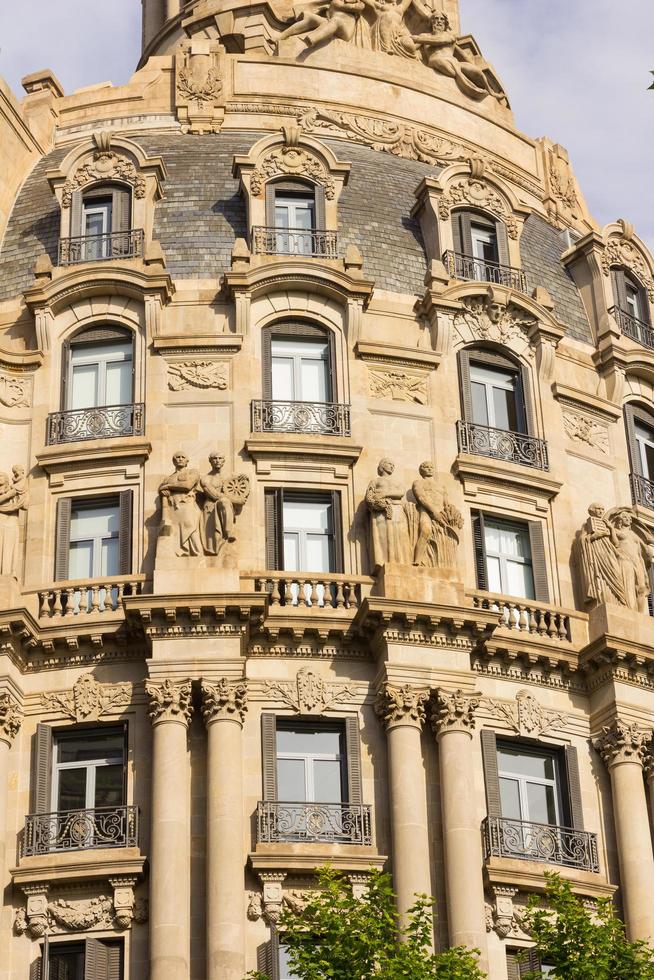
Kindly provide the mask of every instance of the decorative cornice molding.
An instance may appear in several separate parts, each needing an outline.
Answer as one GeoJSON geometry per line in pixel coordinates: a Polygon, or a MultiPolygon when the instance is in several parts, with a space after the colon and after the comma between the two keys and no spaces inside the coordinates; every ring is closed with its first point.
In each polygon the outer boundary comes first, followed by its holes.
{"type": "Polygon", "coordinates": [[[509,206],[496,190],[482,180],[468,177],[450,185],[446,193],[439,199],[439,215],[444,220],[448,220],[452,209],[465,204],[480,208],[492,214],[504,223],[509,239],[518,239],[518,224],[509,206]]]}
{"type": "Polygon", "coordinates": [[[388,730],[398,726],[409,726],[422,729],[426,715],[426,705],[430,695],[429,690],[412,687],[409,683],[400,687],[396,687],[387,682],[378,693],[375,706],[376,712],[388,730]]]}
{"type": "Polygon", "coordinates": [[[303,668],[297,673],[295,682],[266,682],[265,687],[266,693],[279,699],[298,713],[309,714],[322,714],[334,707],[337,702],[355,697],[356,693],[352,685],[344,685],[324,681],[319,675],[307,668],[303,668]]]}
{"type": "Polygon", "coordinates": [[[627,236],[617,238],[613,237],[608,239],[601,261],[603,274],[608,277],[613,266],[624,266],[634,273],[648,292],[650,301],[654,302],[654,280],[641,254],[627,236]]]}
{"type": "Polygon", "coordinates": [[[62,200],[62,205],[65,209],[70,207],[73,193],[96,181],[104,181],[119,180],[130,184],[133,188],[135,197],[139,199],[145,197],[146,189],[146,180],[136,169],[133,163],[128,158],[113,151],[103,151],[99,150],[94,153],[92,160],[82,164],[64,184],[62,200]]]}
{"type": "Polygon", "coordinates": [[[19,730],[23,719],[23,712],[16,700],[6,691],[0,691],[0,741],[4,741],[9,745],[11,745],[19,730]]]}
{"type": "Polygon", "coordinates": [[[177,684],[169,678],[165,678],[162,682],[157,682],[149,680],[145,681],[145,689],[150,698],[149,715],[153,725],[163,722],[176,722],[188,725],[194,709],[191,704],[191,680],[185,680],[177,684]]]}
{"type": "Polygon", "coordinates": [[[223,677],[215,684],[209,682],[204,679],[201,680],[202,706],[202,715],[206,725],[218,721],[227,720],[236,722],[242,726],[247,712],[247,684],[243,681],[230,682],[227,678],[223,677]]]}
{"type": "Polygon", "coordinates": [[[438,688],[435,693],[431,720],[433,729],[437,737],[441,737],[449,732],[463,732],[471,736],[476,724],[475,713],[481,702],[481,693],[467,694],[461,689],[451,692],[438,688]]]}
{"type": "Polygon", "coordinates": [[[40,696],[44,710],[57,711],[79,722],[97,720],[111,709],[129,704],[131,699],[131,685],[127,684],[113,685],[100,683],[89,673],[80,677],[68,693],[45,693],[40,696]]]}
{"type": "Polygon", "coordinates": [[[600,736],[595,740],[594,745],[608,768],[625,763],[643,765],[649,744],[652,740],[654,733],[651,729],[643,729],[636,723],[628,723],[616,718],[611,725],[603,728],[600,736]]]}
{"type": "Polygon", "coordinates": [[[567,723],[569,717],[565,714],[546,710],[532,694],[524,689],[517,693],[515,701],[496,700],[491,698],[486,699],[486,706],[496,718],[503,720],[520,735],[538,737],[548,733],[554,729],[563,729],[567,723]]]}
{"type": "Polygon", "coordinates": [[[335,183],[333,178],[320,160],[304,148],[286,143],[269,153],[258,165],[251,175],[250,186],[252,194],[257,197],[262,194],[266,183],[277,176],[286,175],[308,178],[324,188],[325,198],[330,201],[335,198],[335,183]]]}

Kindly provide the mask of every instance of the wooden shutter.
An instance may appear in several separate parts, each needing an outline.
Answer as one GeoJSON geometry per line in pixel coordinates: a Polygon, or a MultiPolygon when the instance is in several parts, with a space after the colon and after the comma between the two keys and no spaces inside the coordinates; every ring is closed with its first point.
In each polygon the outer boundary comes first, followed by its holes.
{"type": "Polygon", "coordinates": [[[481,511],[472,511],[471,515],[475,556],[475,563],[477,583],[477,588],[484,591],[488,591],[487,558],[485,544],[485,537],[484,516],[481,511]]]}
{"type": "Polygon", "coordinates": [[[577,830],[584,830],[582,798],[579,771],[578,753],[576,747],[567,744],[564,751],[568,795],[569,817],[572,827],[577,830]]]}
{"type": "Polygon", "coordinates": [[[323,185],[315,185],[313,189],[314,191],[314,218],[317,231],[318,230],[326,230],[325,191],[323,185]]]}
{"type": "Polygon", "coordinates": [[[118,943],[113,943],[107,947],[107,980],[122,980],[122,955],[123,951],[122,946],[118,943]]]}
{"type": "Polygon", "coordinates": [[[262,396],[263,400],[272,400],[272,355],[271,351],[272,343],[272,328],[264,328],[261,333],[262,359],[262,396]]]}
{"type": "Polygon", "coordinates": [[[283,490],[280,488],[266,489],[264,497],[266,537],[266,565],[269,570],[283,570],[283,490]]]}
{"type": "Polygon", "coordinates": [[[643,475],[642,470],[642,463],[636,439],[636,423],[640,416],[636,408],[633,404],[628,404],[624,406],[624,417],[629,455],[632,473],[639,475],[643,475]]]}
{"type": "Polygon", "coordinates": [[[274,228],[276,224],[275,219],[275,184],[268,182],[265,186],[265,201],[266,223],[267,227],[274,228]]]}
{"type": "Polygon", "coordinates": [[[330,495],[331,501],[331,510],[333,542],[333,558],[334,566],[332,571],[336,573],[342,573],[344,569],[343,525],[341,507],[341,495],[340,491],[332,491],[330,495]]]}
{"type": "Polygon", "coordinates": [[[53,734],[51,726],[39,723],[33,740],[32,761],[32,810],[36,813],[51,813],[52,756],[53,748],[53,734]]]}
{"type": "Polygon", "coordinates": [[[119,567],[121,575],[128,575],[132,573],[132,524],[133,494],[132,490],[120,491],[119,498],[119,567]]]}
{"type": "Polygon", "coordinates": [[[335,335],[333,330],[327,330],[328,352],[328,373],[327,375],[328,387],[326,395],[328,401],[335,402],[339,402],[338,392],[339,388],[338,386],[335,335]]]}
{"type": "Polygon", "coordinates": [[[500,219],[495,222],[495,231],[497,246],[498,261],[500,265],[510,266],[510,257],[508,237],[505,225],[500,219]]]}
{"type": "Polygon", "coordinates": [[[61,346],[61,393],[60,410],[64,411],[68,410],[68,389],[72,381],[71,360],[71,342],[67,338],[61,346]]]}
{"type": "Polygon", "coordinates": [[[518,954],[514,951],[507,951],[506,955],[507,963],[507,976],[508,980],[520,980],[521,977],[520,966],[518,958],[518,954]]]}
{"type": "Polygon", "coordinates": [[[463,254],[469,257],[473,257],[472,232],[472,223],[473,217],[470,212],[463,211],[459,213],[460,230],[462,249],[463,254]]]}
{"type": "Polygon", "coordinates": [[[535,596],[536,600],[547,603],[550,601],[547,570],[547,565],[544,542],[543,527],[541,522],[528,522],[530,539],[535,596]]]}
{"type": "Polygon", "coordinates": [[[459,351],[458,360],[462,415],[463,420],[473,423],[473,409],[472,392],[470,376],[470,350],[464,350],[459,351]]]}
{"type": "Polygon", "coordinates": [[[462,212],[451,212],[451,222],[454,251],[459,254],[463,254],[464,246],[462,228],[462,212]]]}
{"type": "Polygon", "coordinates": [[[347,763],[348,785],[348,803],[357,805],[363,803],[361,756],[361,741],[358,715],[350,715],[345,720],[345,728],[347,763]]]}
{"type": "Polygon", "coordinates": [[[498,769],[496,732],[488,729],[482,729],[480,733],[487,804],[488,817],[501,817],[501,802],[498,769]]]}
{"type": "Polygon", "coordinates": [[[277,800],[277,741],[276,737],[277,725],[277,719],[274,713],[263,712],[262,717],[262,765],[264,801],[273,801],[277,800]]]}
{"type": "Polygon", "coordinates": [[[519,974],[520,978],[529,977],[540,974],[542,968],[542,964],[539,955],[534,948],[521,951],[518,958],[519,970],[519,974]]]}
{"type": "Polygon", "coordinates": [[[614,305],[624,312],[628,310],[625,271],[621,268],[614,267],[610,269],[613,295],[614,305]]]}
{"type": "Polygon", "coordinates": [[[29,980],[42,980],[43,972],[43,954],[41,952],[37,959],[30,964],[29,973],[29,980]]]}
{"type": "Polygon", "coordinates": [[[111,188],[112,206],[112,211],[111,232],[128,232],[131,228],[131,193],[127,188],[115,186],[111,188]]]}
{"type": "Polygon", "coordinates": [[[83,196],[81,190],[76,190],[72,192],[70,210],[70,238],[81,237],[83,233],[82,223],[83,205],[83,196]]]}
{"type": "Polygon", "coordinates": [[[70,531],[72,507],[72,497],[62,497],[57,500],[56,519],[55,573],[55,581],[64,581],[68,579],[69,573],[70,531]]]}
{"type": "Polygon", "coordinates": [[[518,423],[518,429],[520,433],[529,435],[533,437],[536,436],[536,431],[533,396],[530,376],[528,368],[522,365],[518,375],[518,388],[516,391],[516,395],[518,423]]]}

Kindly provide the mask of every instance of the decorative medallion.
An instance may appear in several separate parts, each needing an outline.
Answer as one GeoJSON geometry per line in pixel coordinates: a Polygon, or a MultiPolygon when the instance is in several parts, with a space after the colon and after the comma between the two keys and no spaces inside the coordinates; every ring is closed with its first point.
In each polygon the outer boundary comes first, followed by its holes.
{"type": "Polygon", "coordinates": [[[263,159],[252,173],[250,181],[250,188],[253,195],[257,197],[262,195],[265,184],[272,179],[281,175],[287,175],[307,178],[322,186],[327,200],[333,200],[335,196],[335,182],[321,161],[305,150],[295,145],[287,144],[274,150],[263,159]]]}
{"type": "Polygon", "coordinates": [[[81,676],[71,690],[65,693],[43,693],[41,699],[45,710],[58,711],[79,722],[96,720],[109,711],[129,704],[131,699],[131,684],[112,685],[99,683],[91,673],[81,676]]]}
{"type": "Polygon", "coordinates": [[[504,721],[519,734],[523,736],[539,737],[552,731],[563,729],[568,721],[568,716],[564,713],[553,712],[545,709],[529,691],[522,690],[517,693],[515,702],[486,698],[486,704],[496,717],[504,721]]]}
{"type": "Polygon", "coordinates": [[[331,708],[338,702],[345,700],[350,700],[356,696],[356,692],[351,685],[343,685],[324,681],[319,675],[306,668],[302,668],[297,674],[296,682],[267,682],[265,686],[266,692],[282,701],[298,713],[309,714],[322,714],[331,708]]]}
{"type": "Polygon", "coordinates": [[[145,198],[146,182],[144,177],[138,173],[134,165],[128,158],[110,150],[97,150],[93,156],[93,161],[83,164],[66,182],[63,189],[62,206],[66,208],[70,207],[73,193],[96,181],[120,180],[131,185],[136,198],[145,198]]]}

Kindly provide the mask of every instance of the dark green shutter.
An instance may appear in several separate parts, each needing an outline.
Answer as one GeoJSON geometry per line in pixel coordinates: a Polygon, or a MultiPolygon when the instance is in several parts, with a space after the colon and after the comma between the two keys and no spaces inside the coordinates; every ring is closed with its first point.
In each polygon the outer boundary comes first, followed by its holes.
{"type": "Polygon", "coordinates": [[[266,565],[269,570],[282,570],[283,564],[283,514],[282,510],[283,500],[283,492],[281,488],[266,489],[264,497],[265,513],[266,548],[266,565]]]}
{"type": "Polygon", "coordinates": [[[132,524],[133,494],[132,490],[120,491],[119,498],[119,567],[121,575],[130,575],[132,572],[132,524]]]}
{"type": "Polygon", "coordinates": [[[361,755],[361,741],[358,715],[350,715],[345,720],[345,726],[348,784],[348,803],[357,805],[363,803],[361,755]]]}
{"type": "Polygon", "coordinates": [[[487,560],[485,542],[484,514],[480,511],[472,511],[471,515],[473,534],[477,588],[484,591],[488,590],[487,560]]]}
{"type": "Polygon", "coordinates": [[[638,416],[637,410],[633,404],[628,404],[624,406],[624,416],[631,470],[633,474],[642,475],[642,462],[636,438],[636,423],[638,416]]]}
{"type": "Polygon", "coordinates": [[[72,192],[70,210],[70,238],[82,237],[83,233],[82,223],[83,207],[83,198],[81,190],[76,190],[72,192]]]}
{"type": "Polygon", "coordinates": [[[470,422],[474,422],[473,413],[473,409],[472,392],[470,376],[470,351],[464,349],[459,352],[458,359],[461,398],[462,416],[463,420],[470,422]]]}
{"type": "Polygon", "coordinates": [[[622,268],[615,267],[611,269],[611,279],[614,305],[624,312],[628,312],[625,272],[622,268]]]}
{"type": "Polygon", "coordinates": [[[342,573],[344,569],[343,525],[341,507],[341,495],[340,491],[332,491],[330,495],[331,501],[332,536],[333,544],[333,567],[331,571],[337,573],[342,573]]]}
{"type": "Polygon", "coordinates": [[[274,802],[277,798],[277,741],[276,737],[277,725],[277,719],[275,713],[264,712],[261,717],[262,721],[262,767],[264,800],[274,802]]]}
{"type": "Polygon", "coordinates": [[[511,265],[510,259],[509,244],[507,232],[504,222],[500,220],[495,220],[495,231],[497,246],[498,261],[500,265],[509,266],[511,265]]]}
{"type": "Polygon", "coordinates": [[[53,734],[51,726],[39,723],[33,740],[32,763],[32,810],[36,813],[51,813],[52,756],[53,750],[53,734]]]}
{"type": "Polygon", "coordinates": [[[272,400],[272,355],[271,350],[272,332],[272,328],[268,327],[263,329],[261,334],[262,360],[262,400],[272,400]]]}
{"type": "Polygon", "coordinates": [[[482,729],[480,734],[487,804],[487,812],[489,817],[501,817],[501,801],[498,768],[496,732],[488,729],[482,729]]]}
{"type": "Polygon", "coordinates": [[[535,596],[536,600],[547,603],[550,601],[547,570],[547,565],[542,522],[528,522],[530,540],[535,596]]]}
{"type": "Polygon", "coordinates": [[[71,526],[72,498],[68,497],[62,497],[57,500],[56,519],[55,575],[55,581],[66,581],[69,577],[70,528],[71,526]]]}
{"type": "Polygon", "coordinates": [[[569,816],[572,827],[577,830],[584,830],[582,798],[579,771],[578,753],[576,747],[567,744],[564,751],[568,794],[569,816]]]}

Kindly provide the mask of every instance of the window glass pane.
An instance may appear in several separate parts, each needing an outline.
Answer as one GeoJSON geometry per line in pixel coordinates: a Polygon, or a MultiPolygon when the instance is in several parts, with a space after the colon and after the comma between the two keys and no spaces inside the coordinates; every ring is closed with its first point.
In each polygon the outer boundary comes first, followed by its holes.
{"type": "Polygon", "coordinates": [[[103,208],[102,210],[87,211],[85,214],[85,223],[84,236],[90,236],[106,234],[109,229],[108,214],[103,208]]]}
{"type": "Polygon", "coordinates": [[[68,571],[69,577],[71,580],[94,577],[93,568],[93,541],[79,541],[70,543],[69,552],[69,567],[68,571]]]}
{"type": "Polygon", "coordinates": [[[472,382],[471,386],[472,394],[472,403],[473,421],[479,425],[489,426],[489,419],[487,401],[487,390],[485,385],[477,382],[472,382]]]}
{"type": "Polygon", "coordinates": [[[643,444],[643,451],[644,460],[643,471],[643,475],[649,480],[654,481],[654,444],[643,444]]]}
{"type": "Polygon", "coordinates": [[[487,568],[488,590],[489,592],[500,593],[502,592],[502,586],[500,562],[499,558],[487,556],[487,568]]]}
{"type": "Polygon", "coordinates": [[[283,945],[280,945],[279,950],[279,972],[280,980],[299,980],[296,974],[291,971],[289,964],[289,955],[286,949],[283,945]]]}
{"type": "Polygon", "coordinates": [[[57,741],[57,752],[58,762],[64,763],[93,760],[115,760],[123,763],[124,741],[122,734],[106,735],[94,735],[88,732],[84,737],[76,738],[63,738],[57,741]]]}
{"type": "Polygon", "coordinates": [[[530,540],[528,530],[525,528],[506,526],[500,526],[501,553],[508,557],[522,558],[526,560],[531,560],[531,555],[530,540]]]}
{"type": "Polygon", "coordinates": [[[488,552],[496,555],[502,553],[502,528],[487,518],[485,521],[485,545],[488,552]]]}
{"type": "Polygon", "coordinates": [[[106,370],[106,382],[105,405],[124,405],[132,402],[132,360],[108,363],[106,370]]]}
{"type": "Polygon", "coordinates": [[[637,319],[644,320],[643,309],[643,305],[641,301],[641,296],[640,291],[631,284],[632,283],[626,282],[626,289],[628,312],[637,319]]]}
{"type": "Polygon", "coordinates": [[[554,756],[549,754],[540,755],[502,746],[504,747],[498,748],[498,766],[500,771],[542,779],[554,780],[556,769],[554,756]]]}
{"type": "Polygon", "coordinates": [[[493,387],[492,391],[493,407],[493,427],[513,432],[518,431],[516,396],[515,391],[502,388],[493,387]]]}
{"type": "Polygon", "coordinates": [[[331,550],[331,540],[329,536],[323,535],[310,534],[306,536],[306,549],[304,569],[310,571],[328,573],[332,571],[331,550]]]}
{"type": "Polygon", "coordinates": [[[303,726],[296,729],[280,728],[277,733],[277,749],[279,753],[291,753],[331,755],[335,756],[340,753],[342,734],[337,730],[305,727],[303,726]]]}
{"type": "Polygon", "coordinates": [[[297,759],[277,758],[277,766],[278,800],[284,802],[301,802],[306,800],[305,759],[297,759]]]}
{"type": "Polygon", "coordinates": [[[515,390],[516,384],[516,376],[515,372],[496,367],[474,362],[472,362],[470,368],[470,376],[472,381],[490,385],[496,387],[505,387],[511,390],[515,390]]]}
{"type": "Polygon", "coordinates": [[[283,515],[284,529],[301,529],[307,531],[326,531],[330,529],[329,515],[331,504],[327,501],[287,500],[283,504],[283,515]]]}
{"type": "Polygon", "coordinates": [[[98,399],[98,382],[99,374],[98,365],[94,364],[79,365],[73,365],[69,410],[96,407],[98,399]]]}
{"type": "Polygon", "coordinates": [[[287,228],[291,227],[290,222],[290,216],[288,207],[280,203],[276,203],[275,210],[275,228],[287,228]]]}
{"type": "Polygon", "coordinates": [[[323,359],[319,360],[303,358],[300,367],[301,392],[299,400],[323,402],[327,400],[328,381],[327,372],[327,362],[323,359]]]}
{"type": "Polygon", "coordinates": [[[284,552],[284,570],[291,571],[296,571],[300,570],[299,534],[285,531],[283,536],[284,552]]]}
{"type": "Polygon", "coordinates": [[[59,769],[57,810],[86,809],[86,794],[87,772],[86,768],[76,768],[72,769],[59,769]]]}
{"type": "Polygon", "coordinates": [[[522,819],[520,803],[519,783],[515,780],[500,777],[499,783],[500,787],[501,811],[503,817],[518,820],[522,819]]]}
{"type": "Polygon", "coordinates": [[[101,566],[99,574],[103,576],[115,576],[119,574],[120,570],[119,539],[117,537],[102,540],[101,559],[101,566]]]}
{"type": "Polygon", "coordinates": [[[74,508],[71,517],[71,539],[88,539],[96,537],[105,537],[119,532],[119,511],[117,506],[110,504],[106,506],[95,507],[94,506],[74,508]]]}
{"type": "Polygon", "coordinates": [[[512,596],[531,599],[535,598],[535,593],[532,568],[530,564],[509,561],[506,563],[507,579],[506,584],[502,591],[507,591],[512,596]]]}
{"type": "Polygon", "coordinates": [[[537,784],[528,782],[526,786],[527,791],[528,809],[527,819],[534,822],[550,824],[557,824],[557,818],[554,787],[550,785],[537,784]]]}
{"type": "Polygon", "coordinates": [[[316,759],[314,763],[314,802],[334,803],[342,801],[341,763],[337,760],[316,759]]]}
{"type": "Polygon", "coordinates": [[[105,765],[96,767],[95,807],[113,807],[122,806],[124,802],[124,771],[122,765],[105,765]]]}
{"type": "Polygon", "coordinates": [[[272,396],[273,400],[284,401],[300,400],[296,397],[294,385],[294,363],[293,359],[273,354],[272,363],[272,396]]]}
{"type": "Polygon", "coordinates": [[[51,980],[84,980],[84,963],[85,957],[83,948],[76,946],[71,949],[70,944],[63,944],[54,948],[50,946],[49,963],[51,980]]]}

